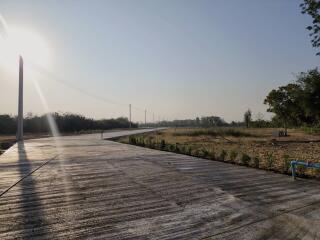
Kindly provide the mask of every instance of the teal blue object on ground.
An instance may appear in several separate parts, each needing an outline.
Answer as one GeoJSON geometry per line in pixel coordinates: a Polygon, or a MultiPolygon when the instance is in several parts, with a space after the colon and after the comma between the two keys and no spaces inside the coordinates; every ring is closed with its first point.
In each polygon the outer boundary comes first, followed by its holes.
{"type": "Polygon", "coordinates": [[[303,166],[307,168],[311,168],[320,169],[320,163],[312,163],[301,161],[291,161],[291,163],[292,177],[295,178],[296,176],[296,166],[301,165],[299,166],[303,166]]]}

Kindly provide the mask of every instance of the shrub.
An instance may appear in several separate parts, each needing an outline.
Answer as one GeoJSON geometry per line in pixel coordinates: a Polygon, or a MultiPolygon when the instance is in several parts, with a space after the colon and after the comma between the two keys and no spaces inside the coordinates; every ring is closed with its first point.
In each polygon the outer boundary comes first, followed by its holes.
{"type": "Polygon", "coordinates": [[[199,149],[197,149],[193,151],[192,155],[198,157],[200,156],[200,153],[199,149]]]}
{"type": "Polygon", "coordinates": [[[186,152],[187,155],[192,155],[192,147],[190,146],[188,146],[186,152]]]}
{"type": "Polygon", "coordinates": [[[135,145],[137,144],[136,137],[134,136],[129,136],[129,143],[135,145]]]}
{"type": "Polygon", "coordinates": [[[270,171],[272,169],[274,161],[273,153],[268,153],[267,156],[267,167],[270,171]]]}
{"type": "Polygon", "coordinates": [[[149,143],[150,144],[150,148],[155,149],[156,148],[156,144],[154,140],[153,142],[152,138],[149,143]]]}
{"type": "Polygon", "coordinates": [[[260,160],[258,156],[255,156],[253,160],[254,166],[255,168],[259,168],[260,164],[260,160]]]}
{"type": "Polygon", "coordinates": [[[284,173],[288,173],[288,172],[290,168],[291,162],[289,158],[289,155],[284,155],[283,158],[283,171],[284,173]]]}
{"type": "Polygon", "coordinates": [[[228,153],[224,150],[222,150],[219,157],[221,161],[225,161],[227,154],[228,153]]]}
{"type": "Polygon", "coordinates": [[[138,143],[139,141],[139,146],[145,147],[145,142],[144,137],[140,137],[138,143]]]}
{"type": "Polygon", "coordinates": [[[175,151],[176,153],[180,153],[180,148],[178,143],[176,143],[175,146],[175,151]]]}
{"type": "Polygon", "coordinates": [[[248,166],[251,159],[250,156],[244,153],[243,152],[241,159],[241,163],[246,166],[248,166]]]}
{"type": "Polygon", "coordinates": [[[163,150],[166,148],[166,144],[165,140],[162,139],[160,142],[160,149],[163,150]]]}
{"type": "Polygon", "coordinates": [[[231,150],[230,155],[230,160],[231,162],[235,162],[236,159],[238,154],[235,150],[231,150]]]}
{"type": "Polygon", "coordinates": [[[216,158],[215,151],[213,150],[211,151],[210,152],[210,159],[215,160],[216,160],[216,158]]]}
{"type": "Polygon", "coordinates": [[[202,157],[207,158],[209,157],[209,151],[207,149],[203,148],[201,151],[201,153],[202,157]]]}
{"type": "Polygon", "coordinates": [[[169,151],[174,152],[175,152],[176,148],[174,144],[168,144],[169,147],[168,148],[169,151]]]}

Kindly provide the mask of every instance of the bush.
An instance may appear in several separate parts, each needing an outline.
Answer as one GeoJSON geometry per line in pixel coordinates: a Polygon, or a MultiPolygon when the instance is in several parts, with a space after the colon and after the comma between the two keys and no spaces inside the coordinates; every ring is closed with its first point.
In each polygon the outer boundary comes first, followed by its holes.
{"type": "Polygon", "coordinates": [[[267,156],[267,167],[270,171],[272,169],[274,161],[273,153],[268,153],[267,156]]]}
{"type": "Polygon", "coordinates": [[[216,158],[215,151],[213,150],[211,151],[210,152],[210,159],[215,160],[216,160],[216,158]]]}
{"type": "Polygon", "coordinates": [[[144,137],[137,138],[140,139],[138,141],[138,145],[144,147],[145,147],[145,142],[144,137]]]}
{"type": "Polygon", "coordinates": [[[188,146],[186,152],[187,150],[186,154],[188,155],[192,155],[192,147],[190,146],[188,146]]]}
{"type": "Polygon", "coordinates": [[[199,149],[197,149],[193,151],[192,155],[198,157],[200,156],[200,153],[199,149]]]}
{"type": "Polygon", "coordinates": [[[254,165],[255,168],[259,168],[260,164],[260,160],[259,157],[255,156],[257,157],[254,157],[253,161],[254,165]]]}
{"type": "Polygon", "coordinates": [[[180,153],[180,148],[178,143],[177,143],[173,146],[175,146],[175,150],[173,150],[177,153],[180,153]]]}
{"type": "Polygon", "coordinates": [[[208,158],[209,156],[209,151],[207,149],[203,148],[201,151],[201,156],[205,158],[208,158]]]}
{"type": "Polygon", "coordinates": [[[221,161],[225,161],[227,154],[228,153],[224,150],[222,150],[219,157],[221,161]]]}
{"type": "Polygon", "coordinates": [[[230,160],[231,162],[235,162],[236,159],[238,154],[235,150],[231,150],[230,155],[230,160]]]}
{"type": "Polygon", "coordinates": [[[162,139],[160,142],[160,148],[161,150],[165,150],[166,146],[166,144],[165,140],[162,139]]]}
{"type": "Polygon", "coordinates": [[[136,137],[134,136],[129,136],[129,143],[133,145],[136,145],[137,143],[136,137]]]}
{"type": "Polygon", "coordinates": [[[290,160],[289,155],[284,155],[283,158],[283,171],[284,173],[288,173],[291,165],[291,161],[290,160]]]}
{"type": "Polygon", "coordinates": [[[174,144],[168,144],[168,150],[172,152],[175,152],[176,148],[174,144]]]}
{"type": "Polygon", "coordinates": [[[248,166],[251,159],[250,156],[244,153],[243,152],[241,159],[241,163],[246,166],[248,166]]]}

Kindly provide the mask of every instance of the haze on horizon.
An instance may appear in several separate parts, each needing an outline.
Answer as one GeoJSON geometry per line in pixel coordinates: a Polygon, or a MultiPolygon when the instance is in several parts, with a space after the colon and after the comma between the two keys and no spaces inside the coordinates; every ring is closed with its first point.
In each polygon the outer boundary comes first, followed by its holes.
{"type": "MultiPolygon", "coordinates": [[[[249,108],[253,111],[253,116],[259,112],[268,117],[263,100],[270,90],[294,80],[294,74],[320,65],[320,58],[315,55],[316,50],[312,48],[306,27],[312,22],[309,17],[301,14],[300,0],[267,1],[241,0],[214,0],[192,0],[154,1],[141,0],[75,1],[70,0],[62,2],[51,0],[46,1],[34,0],[27,1],[17,0],[1,0],[0,5],[0,13],[7,21],[10,26],[21,27],[37,33],[46,41],[50,51],[50,59],[46,67],[73,89],[52,79],[50,75],[40,75],[39,83],[48,102],[51,111],[73,112],[96,118],[105,118],[128,116],[128,104],[130,103],[143,110],[133,109],[133,121],[142,121],[144,117],[143,109],[167,119],[180,119],[214,115],[222,117],[227,121],[242,120],[244,112],[249,108]],[[112,100],[119,104],[113,104],[101,101],[84,94],[75,88],[84,90],[90,94],[112,100]]],[[[17,105],[18,66],[16,71],[9,71],[6,65],[0,64],[0,114],[8,113],[16,115],[17,105]]],[[[25,84],[25,113],[32,112],[36,114],[44,112],[36,90],[28,78],[31,74],[26,71],[25,84]]],[[[148,114],[148,120],[152,120],[152,115],[148,114]]]]}

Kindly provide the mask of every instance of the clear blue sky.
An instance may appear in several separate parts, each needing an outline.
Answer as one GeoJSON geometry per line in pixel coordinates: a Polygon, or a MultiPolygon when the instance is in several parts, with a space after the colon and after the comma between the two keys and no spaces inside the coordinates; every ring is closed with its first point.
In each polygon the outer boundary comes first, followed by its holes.
{"type": "MultiPolygon", "coordinates": [[[[114,0],[32,1],[0,0],[0,12],[10,25],[21,26],[31,29],[42,35],[47,41],[51,49],[52,55],[50,70],[68,82],[95,95],[144,108],[167,119],[184,118],[193,118],[197,116],[218,115],[229,121],[234,120],[242,120],[244,111],[250,107],[254,116],[259,112],[269,116],[263,103],[264,98],[271,89],[294,80],[294,74],[320,65],[320,57],[315,56],[316,50],[312,48],[306,27],[311,21],[310,17],[300,14],[300,0],[171,0],[114,0]]],[[[92,98],[52,81],[49,76],[41,79],[40,83],[52,111],[67,111],[84,114],[94,118],[127,116],[128,107],[108,104],[92,98]]],[[[0,66],[0,113],[10,113],[15,114],[17,106],[17,80],[15,75],[9,74],[0,66]]],[[[39,99],[32,85],[26,78],[25,112],[43,113],[39,99]]],[[[135,110],[133,114],[134,120],[143,120],[143,113],[135,110]]]]}

